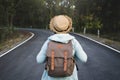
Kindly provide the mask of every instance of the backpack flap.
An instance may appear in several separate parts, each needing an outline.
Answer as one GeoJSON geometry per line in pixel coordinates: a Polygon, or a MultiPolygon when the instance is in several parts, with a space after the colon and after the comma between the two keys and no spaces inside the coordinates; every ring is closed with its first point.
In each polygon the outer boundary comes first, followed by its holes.
{"type": "Polygon", "coordinates": [[[72,54],[73,48],[72,50],[72,45],[71,41],[68,43],[67,44],[59,43],[51,41],[50,41],[48,45],[47,54],[46,53],[47,57],[47,60],[46,67],[48,71],[48,75],[54,77],[64,77],[69,76],[73,73],[74,65],[75,65],[74,62],[75,64],[74,59],[72,54]]]}

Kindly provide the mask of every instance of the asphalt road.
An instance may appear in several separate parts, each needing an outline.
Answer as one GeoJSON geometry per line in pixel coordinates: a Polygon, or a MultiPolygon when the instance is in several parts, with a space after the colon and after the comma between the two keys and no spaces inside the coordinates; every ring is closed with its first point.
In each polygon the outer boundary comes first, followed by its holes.
{"type": "MultiPolygon", "coordinates": [[[[44,69],[44,64],[41,65],[36,63],[36,56],[38,53],[42,45],[47,38],[49,36],[53,34],[49,31],[41,30],[33,29],[35,30],[27,30],[32,32],[36,35],[33,38],[24,44],[20,46],[14,50],[10,52],[6,55],[0,58],[0,80],[40,80],[42,73],[44,69]]],[[[88,61],[86,64],[80,63],[82,62],[77,62],[79,68],[78,75],[79,76],[79,80],[120,80],[120,54],[112,50],[98,44],[86,39],[74,34],[73,34],[80,43],[87,54],[88,56],[88,61]]]]}

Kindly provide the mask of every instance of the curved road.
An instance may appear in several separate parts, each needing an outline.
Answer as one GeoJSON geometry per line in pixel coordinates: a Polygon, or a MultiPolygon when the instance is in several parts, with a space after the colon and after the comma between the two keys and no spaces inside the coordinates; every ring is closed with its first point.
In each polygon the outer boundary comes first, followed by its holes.
{"type": "MultiPolygon", "coordinates": [[[[49,35],[50,36],[52,33],[49,31],[35,29],[31,30],[30,29],[26,31],[30,31],[34,33],[35,35],[32,39],[22,45],[10,52],[6,55],[0,58],[0,80],[40,80],[42,73],[44,69],[44,64],[41,65],[36,63],[36,56],[38,53],[42,45],[49,35]]],[[[78,73],[79,79],[80,80],[120,80],[120,54],[112,50],[100,45],[89,40],[74,34],[73,34],[80,43],[87,54],[88,56],[88,61],[86,64],[80,63],[82,62],[77,62],[79,69],[78,73]]]]}

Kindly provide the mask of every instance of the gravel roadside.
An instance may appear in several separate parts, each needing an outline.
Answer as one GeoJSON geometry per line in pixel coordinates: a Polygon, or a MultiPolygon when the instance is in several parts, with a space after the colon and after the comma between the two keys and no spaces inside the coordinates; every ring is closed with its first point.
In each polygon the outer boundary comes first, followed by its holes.
{"type": "Polygon", "coordinates": [[[5,42],[3,45],[3,49],[1,50],[0,51],[0,55],[4,54],[6,52],[16,46],[24,41],[29,38],[32,34],[29,32],[23,31],[18,32],[20,33],[19,37],[13,38],[15,39],[10,39],[10,40],[5,42]]]}

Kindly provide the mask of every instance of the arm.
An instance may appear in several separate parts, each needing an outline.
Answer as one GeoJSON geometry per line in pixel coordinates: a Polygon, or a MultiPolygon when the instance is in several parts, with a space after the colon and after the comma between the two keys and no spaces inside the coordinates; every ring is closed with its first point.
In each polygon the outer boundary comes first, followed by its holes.
{"type": "Polygon", "coordinates": [[[82,47],[76,39],[74,41],[75,54],[75,57],[79,60],[83,62],[87,62],[87,56],[82,47]]]}
{"type": "Polygon", "coordinates": [[[36,58],[38,64],[39,63],[44,63],[45,59],[46,59],[46,55],[47,45],[49,41],[48,39],[43,45],[36,58]]]}

